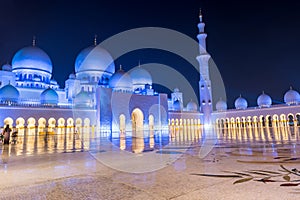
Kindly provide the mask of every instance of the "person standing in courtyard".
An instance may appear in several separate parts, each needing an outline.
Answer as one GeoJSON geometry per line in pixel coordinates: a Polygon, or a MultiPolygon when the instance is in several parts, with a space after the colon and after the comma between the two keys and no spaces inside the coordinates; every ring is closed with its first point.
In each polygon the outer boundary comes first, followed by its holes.
{"type": "Polygon", "coordinates": [[[4,144],[9,144],[10,138],[11,128],[10,130],[9,125],[6,125],[5,129],[4,130],[4,144]]]}

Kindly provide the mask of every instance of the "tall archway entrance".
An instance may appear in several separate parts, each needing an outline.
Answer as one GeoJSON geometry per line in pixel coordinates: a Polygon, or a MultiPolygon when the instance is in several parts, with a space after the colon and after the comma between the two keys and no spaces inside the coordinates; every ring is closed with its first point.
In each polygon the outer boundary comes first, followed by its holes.
{"type": "Polygon", "coordinates": [[[139,131],[143,130],[143,127],[144,123],[143,125],[144,117],[143,113],[139,108],[135,108],[137,109],[134,109],[131,116],[132,120],[132,130],[135,131],[139,131]]]}

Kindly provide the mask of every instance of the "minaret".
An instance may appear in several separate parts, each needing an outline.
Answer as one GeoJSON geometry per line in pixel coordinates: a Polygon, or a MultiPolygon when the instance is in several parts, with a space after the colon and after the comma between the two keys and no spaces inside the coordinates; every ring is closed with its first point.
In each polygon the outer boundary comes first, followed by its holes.
{"type": "Polygon", "coordinates": [[[37,37],[33,36],[32,45],[34,48],[36,45],[36,38],[37,37]]]}
{"type": "Polygon", "coordinates": [[[203,19],[202,14],[200,8],[199,18],[200,22],[198,25],[199,33],[197,36],[199,43],[199,56],[197,56],[197,59],[199,63],[200,81],[199,80],[200,103],[199,101],[200,106],[200,110],[204,115],[204,124],[211,124],[210,117],[212,110],[212,97],[211,84],[209,72],[209,59],[212,57],[207,53],[206,48],[206,39],[207,35],[204,31],[205,23],[203,23],[203,19]]]}
{"type": "Polygon", "coordinates": [[[94,46],[97,46],[97,35],[95,33],[94,40],[94,46]]]}

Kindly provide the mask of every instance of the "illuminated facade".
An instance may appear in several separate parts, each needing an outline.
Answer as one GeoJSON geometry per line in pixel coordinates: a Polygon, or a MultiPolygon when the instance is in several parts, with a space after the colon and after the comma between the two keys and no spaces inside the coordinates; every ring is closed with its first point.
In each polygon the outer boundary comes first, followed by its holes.
{"type": "Polygon", "coordinates": [[[7,124],[18,129],[23,128],[36,128],[43,132],[45,128],[66,127],[92,127],[101,131],[113,132],[112,137],[120,137],[119,132],[145,130],[154,130],[167,129],[176,130],[176,127],[197,127],[192,130],[201,129],[203,124],[213,124],[219,129],[233,129],[247,127],[263,127],[300,126],[300,94],[291,88],[284,96],[285,105],[272,105],[272,98],[263,92],[257,99],[258,107],[248,108],[248,101],[241,96],[235,100],[235,109],[227,109],[227,103],[222,99],[215,104],[216,111],[213,111],[212,90],[209,69],[209,62],[210,56],[206,50],[206,35],[201,13],[200,14],[199,33],[197,37],[199,41],[199,56],[195,59],[199,62],[200,76],[199,80],[200,102],[200,108],[196,102],[191,101],[184,108],[183,101],[184,94],[176,87],[169,100],[166,94],[158,94],[152,88],[152,78],[149,72],[139,66],[127,72],[120,67],[117,71],[112,56],[104,49],[98,46],[96,40],[93,45],[82,50],[75,59],[75,74],[70,74],[63,90],[52,77],[52,63],[50,57],[41,49],[37,47],[34,40],[32,46],[24,47],[15,54],[12,60],[12,65],[4,64],[0,73],[0,108],[2,113],[0,117],[0,126],[7,124]]]}
{"type": "MultiPolygon", "coordinates": [[[[168,124],[168,99],[166,94],[157,94],[152,88],[152,78],[149,72],[139,66],[126,73],[121,67],[115,71],[114,61],[111,55],[105,50],[97,45],[96,40],[93,45],[82,50],[78,55],[75,61],[75,74],[70,74],[68,79],[65,82],[65,88],[61,89],[57,82],[52,78],[52,63],[50,58],[43,50],[36,46],[35,39],[32,46],[25,47],[16,52],[12,60],[12,65],[4,64],[0,73],[0,108],[2,113],[0,116],[0,122],[2,127],[7,124],[19,130],[29,128],[37,128],[39,132],[44,132],[50,128],[63,127],[75,127],[77,131],[81,127],[92,127],[100,131],[110,131],[114,132],[113,137],[118,137],[120,131],[143,130],[141,129],[152,130],[167,128],[168,124]]],[[[193,102],[189,109],[197,110],[197,106],[193,102]]]]}

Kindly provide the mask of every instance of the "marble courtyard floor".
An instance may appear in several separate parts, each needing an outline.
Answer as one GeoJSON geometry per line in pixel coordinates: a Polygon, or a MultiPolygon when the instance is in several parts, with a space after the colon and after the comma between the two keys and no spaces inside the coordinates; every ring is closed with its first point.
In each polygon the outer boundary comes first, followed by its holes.
{"type": "MultiPolygon", "coordinates": [[[[155,155],[162,156],[178,155],[173,161],[168,157],[162,161],[164,166],[159,169],[142,173],[130,173],[114,169],[107,165],[105,158],[114,156],[114,163],[121,164],[132,162],[130,158],[139,160],[133,165],[145,164],[149,158],[143,160],[147,153],[136,154],[124,161],[122,151],[115,151],[104,145],[92,150],[84,150],[46,153],[42,151],[30,154],[22,153],[17,154],[19,148],[22,148],[22,144],[4,146],[0,144],[2,154],[0,164],[0,199],[179,199],[273,199],[298,199],[300,195],[300,156],[300,148],[297,141],[288,141],[280,143],[264,142],[248,142],[223,140],[218,142],[209,150],[207,155],[200,159],[199,154],[208,143],[195,142],[191,144],[178,144],[167,149],[154,151],[155,155]],[[116,156],[121,152],[120,157],[116,156]]],[[[148,162],[147,166],[152,165],[148,162]]]]}

